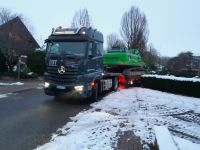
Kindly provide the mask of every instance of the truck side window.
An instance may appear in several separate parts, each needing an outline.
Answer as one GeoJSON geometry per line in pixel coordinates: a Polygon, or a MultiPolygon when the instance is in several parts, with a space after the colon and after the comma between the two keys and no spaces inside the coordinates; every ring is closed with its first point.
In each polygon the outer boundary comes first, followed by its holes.
{"type": "Polygon", "coordinates": [[[94,41],[92,44],[92,41],[89,45],[89,51],[88,55],[94,57],[96,57],[97,56],[96,51],[96,49],[94,43],[95,45],[94,41]]]}
{"type": "Polygon", "coordinates": [[[103,44],[102,43],[94,42],[92,43],[90,43],[89,46],[89,51],[88,55],[90,56],[91,54],[93,57],[102,56],[103,54],[103,44]]]}
{"type": "Polygon", "coordinates": [[[92,56],[92,43],[89,43],[89,47],[88,56],[92,56]]]}
{"type": "Polygon", "coordinates": [[[92,56],[94,57],[98,56],[97,53],[97,44],[98,43],[94,42],[92,44],[92,56]]]}
{"type": "Polygon", "coordinates": [[[97,54],[98,56],[102,56],[103,54],[103,44],[101,43],[97,43],[97,54]]]}

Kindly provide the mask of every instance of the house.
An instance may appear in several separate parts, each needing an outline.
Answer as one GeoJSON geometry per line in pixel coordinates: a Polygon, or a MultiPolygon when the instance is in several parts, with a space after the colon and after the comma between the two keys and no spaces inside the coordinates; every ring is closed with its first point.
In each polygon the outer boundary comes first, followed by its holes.
{"type": "Polygon", "coordinates": [[[191,66],[191,70],[194,71],[200,71],[200,56],[194,56],[192,57],[191,66]]]}
{"type": "Polygon", "coordinates": [[[171,58],[168,62],[168,69],[173,72],[180,73],[184,73],[185,76],[185,73],[191,76],[196,74],[200,75],[200,56],[193,56],[193,53],[192,53],[188,51],[189,52],[184,52],[179,54],[177,57],[171,58]]]}
{"type": "Polygon", "coordinates": [[[14,51],[16,54],[17,55],[27,55],[28,51],[31,50],[35,50],[35,49],[40,47],[32,35],[28,30],[24,24],[19,17],[17,17],[13,19],[4,24],[0,25],[0,50],[6,51],[6,50],[10,51],[14,51]]]}

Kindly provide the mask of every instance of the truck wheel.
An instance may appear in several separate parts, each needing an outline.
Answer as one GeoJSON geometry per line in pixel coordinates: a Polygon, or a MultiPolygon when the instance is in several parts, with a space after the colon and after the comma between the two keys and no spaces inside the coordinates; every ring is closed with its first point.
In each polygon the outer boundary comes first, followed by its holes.
{"type": "Polygon", "coordinates": [[[98,82],[96,82],[95,85],[92,90],[91,100],[94,101],[98,101],[98,82]]]}
{"type": "Polygon", "coordinates": [[[54,96],[54,100],[58,102],[60,102],[62,98],[61,97],[61,96],[57,94],[54,96]]]}
{"type": "Polygon", "coordinates": [[[115,91],[119,90],[118,89],[119,84],[118,79],[118,77],[114,77],[116,78],[113,78],[112,90],[115,91]]]}

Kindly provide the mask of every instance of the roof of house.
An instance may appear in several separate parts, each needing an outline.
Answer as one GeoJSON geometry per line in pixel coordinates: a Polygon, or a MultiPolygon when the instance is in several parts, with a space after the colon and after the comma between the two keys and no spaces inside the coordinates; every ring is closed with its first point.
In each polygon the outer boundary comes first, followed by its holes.
{"type": "Polygon", "coordinates": [[[37,42],[32,35],[28,30],[24,24],[19,17],[17,17],[13,19],[4,24],[0,25],[0,48],[10,49],[17,50],[32,50],[40,47],[37,42]]]}

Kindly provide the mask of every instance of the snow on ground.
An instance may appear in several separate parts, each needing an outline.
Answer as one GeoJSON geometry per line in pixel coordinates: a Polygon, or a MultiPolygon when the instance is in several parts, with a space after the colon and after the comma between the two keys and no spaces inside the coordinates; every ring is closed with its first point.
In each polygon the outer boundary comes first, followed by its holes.
{"type": "Polygon", "coordinates": [[[180,81],[189,81],[196,82],[200,82],[200,78],[192,78],[180,77],[176,77],[172,75],[168,76],[169,75],[158,75],[146,74],[142,76],[145,77],[151,77],[163,79],[175,80],[180,81]]]}
{"type": "Polygon", "coordinates": [[[42,83],[40,84],[35,88],[38,89],[44,89],[44,83],[42,83]]]}
{"type": "Polygon", "coordinates": [[[180,150],[200,150],[200,144],[196,144],[184,139],[178,137],[174,137],[175,143],[176,141],[177,146],[179,149],[180,150]]]}
{"type": "Polygon", "coordinates": [[[14,85],[24,85],[24,83],[20,82],[16,82],[12,83],[0,83],[0,86],[4,86],[7,85],[5,86],[14,85]]]}
{"type": "Polygon", "coordinates": [[[76,150],[89,150],[87,149],[110,150],[117,146],[118,132],[129,131],[133,131],[133,133],[141,138],[141,143],[154,143],[155,140],[154,125],[160,126],[160,125],[168,127],[168,128],[175,138],[181,150],[186,150],[183,148],[188,147],[188,150],[199,149],[200,143],[200,99],[196,98],[181,96],[143,88],[132,88],[130,89],[126,89],[115,92],[105,97],[99,102],[91,104],[92,108],[89,110],[81,112],[76,116],[71,118],[72,121],[68,123],[54,134],[50,142],[37,148],[37,150],[76,150]]]}
{"type": "Polygon", "coordinates": [[[159,150],[166,150],[166,146],[167,148],[167,150],[178,150],[173,138],[172,137],[168,129],[164,126],[154,126],[154,129],[156,137],[157,143],[159,150]]]}
{"type": "Polygon", "coordinates": [[[14,94],[12,93],[8,93],[4,94],[0,94],[0,98],[4,98],[9,97],[7,96],[14,94]]]}

